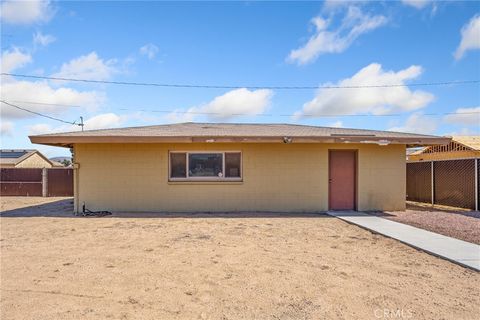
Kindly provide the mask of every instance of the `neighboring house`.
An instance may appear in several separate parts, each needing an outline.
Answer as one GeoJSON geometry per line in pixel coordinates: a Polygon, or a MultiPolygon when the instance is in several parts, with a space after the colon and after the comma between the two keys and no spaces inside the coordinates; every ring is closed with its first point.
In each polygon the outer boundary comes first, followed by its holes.
{"type": "Polygon", "coordinates": [[[405,168],[405,146],[448,144],[451,138],[406,133],[282,124],[230,124],[184,123],[177,124],[87,131],[30,136],[30,140],[34,143],[72,148],[75,174],[75,211],[80,212],[84,204],[89,210],[183,212],[260,211],[295,212],[316,212],[330,210],[404,210],[406,193],[405,168]]]}
{"type": "Polygon", "coordinates": [[[54,167],[65,167],[65,166],[64,164],[57,161],[53,160],[50,159],[51,162],[54,167]]]}
{"type": "Polygon", "coordinates": [[[0,152],[0,167],[3,168],[49,168],[56,167],[56,165],[37,150],[12,150],[2,149],[0,152]]]}
{"type": "Polygon", "coordinates": [[[439,160],[468,159],[473,158],[480,158],[480,136],[454,136],[450,142],[446,145],[427,146],[418,148],[412,148],[407,150],[407,161],[411,162],[439,160]]]}
{"type": "Polygon", "coordinates": [[[425,146],[420,148],[410,148],[407,152],[407,200],[472,209],[477,210],[480,205],[480,166],[480,136],[454,136],[450,142],[446,145],[425,146]]]}
{"type": "Polygon", "coordinates": [[[60,165],[60,166],[67,167],[71,167],[71,157],[55,157],[48,159],[53,162],[51,163],[56,163],[60,165]]]}

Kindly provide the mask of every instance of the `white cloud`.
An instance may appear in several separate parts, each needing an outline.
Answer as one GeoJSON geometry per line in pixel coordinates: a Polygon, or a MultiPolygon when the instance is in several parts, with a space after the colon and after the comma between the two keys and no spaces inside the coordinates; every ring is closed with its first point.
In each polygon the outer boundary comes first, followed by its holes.
{"type": "Polygon", "coordinates": [[[465,127],[455,131],[445,132],[441,133],[441,135],[446,136],[451,136],[449,137],[456,136],[462,136],[479,135],[480,133],[480,129],[473,128],[475,129],[469,128],[465,128],[465,127]]]}
{"type": "Polygon", "coordinates": [[[118,127],[122,125],[126,120],[126,116],[120,116],[116,114],[112,113],[107,113],[103,114],[100,114],[86,120],[84,124],[84,130],[90,130],[110,128],[118,127]]]}
{"type": "Polygon", "coordinates": [[[197,115],[198,110],[194,106],[186,111],[180,110],[182,109],[177,109],[173,111],[165,116],[165,120],[170,123],[191,122],[192,122],[197,115]]]}
{"type": "Polygon", "coordinates": [[[476,107],[468,108],[459,108],[454,111],[458,114],[451,114],[447,115],[442,119],[447,123],[463,125],[472,126],[476,126],[480,127],[480,106],[476,107]]]}
{"type": "MultiPolygon", "coordinates": [[[[2,98],[9,102],[29,109],[33,111],[50,114],[58,114],[67,110],[67,107],[57,105],[77,105],[84,106],[90,109],[95,109],[104,99],[104,95],[95,91],[80,91],[66,87],[54,88],[46,81],[37,81],[33,82],[27,81],[3,81],[1,85],[2,98]],[[44,104],[36,104],[22,103],[17,101],[36,102],[44,104]]],[[[35,116],[31,114],[3,104],[0,104],[0,110],[2,118],[25,118],[35,116]]]]}
{"type": "Polygon", "coordinates": [[[32,0],[28,1],[18,0],[5,0],[7,1],[2,1],[0,9],[0,17],[4,23],[17,24],[29,24],[49,21],[53,16],[55,11],[52,7],[50,1],[42,0],[32,0]]]}
{"type": "MultiPolygon", "coordinates": [[[[323,3],[323,11],[327,12],[331,12],[337,10],[347,7],[351,6],[352,4],[352,2],[351,1],[331,0],[325,0],[323,3]]],[[[361,4],[362,1],[356,1],[355,0],[356,4],[361,4]]]]}
{"type": "Polygon", "coordinates": [[[417,9],[422,9],[429,5],[431,2],[431,0],[402,0],[402,4],[403,3],[406,5],[413,7],[417,9]]]}
{"type": "Polygon", "coordinates": [[[265,89],[251,90],[244,88],[232,90],[222,95],[216,97],[208,103],[197,107],[190,108],[185,112],[179,109],[174,111],[166,116],[166,120],[170,122],[185,122],[192,121],[198,115],[205,115],[211,120],[217,121],[224,120],[228,120],[236,117],[248,115],[252,116],[263,113],[267,109],[271,102],[271,98],[273,97],[273,91],[265,89]]]}
{"type": "Polygon", "coordinates": [[[2,136],[12,136],[13,132],[14,126],[13,122],[1,120],[0,123],[0,132],[2,136]]]}
{"type": "MultiPolygon", "coordinates": [[[[69,106],[79,106],[83,107],[74,111],[83,112],[87,111],[91,112],[97,109],[105,100],[105,93],[92,90],[79,90],[65,86],[63,82],[47,81],[34,81],[18,80],[14,77],[3,77],[0,86],[2,98],[8,102],[32,111],[53,116],[57,116],[68,111],[74,110],[69,106]]],[[[116,72],[116,69],[112,66],[113,62],[109,61],[105,62],[97,57],[96,53],[92,52],[91,54],[73,60],[68,63],[63,64],[61,72],[55,76],[103,79],[110,77],[112,73],[116,72]]],[[[22,66],[31,61],[31,57],[17,49],[3,52],[2,57],[2,71],[6,70],[9,71],[22,66]]],[[[0,106],[0,111],[2,119],[22,119],[36,117],[36,115],[2,103],[0,106]]],[[[94,127],[98,127],[94,119],[89,125],[94,127]]],[[[109,120],[104,117],[99,120],[109,120]]]]}
{"type": "MultiPolygon", "coordinates": [[[[114,113],[104,113],[92,117],[84,121],[84,130],[88,130],[105,129],[119,127],[129,118],[125,115],[118,115],[114,113]]],[[[82,127],[75,125],[62,125],[54,127],[48,124],[42,123],[37,123],[39,124],[32,125],[28,127],[29,135],[37,135],[49,133],[80,131],[82,127]]]]}
{"type": "Polygon", "coordinates": [[[28,64],[32,62],[32,58],[30,54],[23,52],[19,48],[15,48],[12,50],[7,50],[2,52],[1,60],[0,63],[2,72],[8,73],[16,69],[21,68],[28,64]]]}
{"type": "Polygon", "coordinates": [[[59,72],[52,75],[53,77],[68,78],[74,78],[92,80],[107,80],[115,73],[119,71],[116,69],[117,59],[111,59],[105,61],[98,57],[97,52],[92,52],[87,55],[84,55],[63,64],[59,72]]]}
{"type": "MultiPolygon", "coordinates": [[[[316,116],[326,115],[370,113],[375,114],[386,114],[397,111],[413,111],[424,107],[434,100],[434,96],[430,93],[419,90],[412,91],[407,86],[401,86],[397,87],[357,88],[346,88],[336,89],[320,88],[317,92],[315,98],[303,105],[303,109],[295,114],[299,117],[303,115],[316,116]]],[[[343,79],[335,83],[325,83],[324,86],[345,86],[388,85],[404,84],[409,80],[417,78],[422,72],[422,67],[414,65],[397,72],[391,71],[383,71],[381,64],[373,63],[362,69],[350,78],[343,79]]]]}
{"type": "Polygon", "coordinates": [[[269,105],[273,94],[271,90],[264,89],[254,90],[249,90],[245,88],[238,89],[235,89],[215,98],[210,102],[200,108],[201,112],[212,113],[210,116],[212,118],[225,120],[236,116],[245,114],[250,115],[260,114],[264,112],[269,105]]]}
{"type": "Polygon", "coordinates": [[[414,113],[408,118],[403,126],[399,126],[388,129],[389,131],[404,132],[410,133],[429,134],[433,134],[437,128],[437,124],[435,120],[430,117],[425,116],[419,113],[414,113]]]}
{"type": "Polygon", "coordinates": [[[462,27],[461,32],[461,41],[459,45],[454,54],[455,59],[457,60],[461,59],[464,55],[466,51],[471,50],[480,49],[480,15],[478,14],[471,18],[471,19],[467,24],[462,27]]]}
{"type": "Polygon", "coordinates": [[[55,41],[56,39],[54,36],[46,34],[45,35],[40,32],[36,32],[33,36],[33,42],[35,46],[39,45],[44,47],[55,41]]]}
{"type": "Polygon", "coordinates": [[[151,43],[148,43],[140,48],[140,50],[139,50],[141,54],[146,56],[150,59],[154,59],[158,52],[159,52],[159,48],[155,45],[151,43]]]}
{"type": "Polygon", "coordinates": [[[55,131],[50,125],[42,123],[40,123],[38,124],[32,125],[28,127],[29,131],[29,135],[38,135],[52,133],[57,132],[61,132],[59,131],[55,131]]]}
{"type": "Polygon", "coordinates": [[[339,121],[336,121],[332,123],[331,123],[327,126],[331,127],[338,128],[343,128],[344,126],[342,121],[338,120],[339,121]]]}
{"type": "Polygon", "coordinates": [[[387,17],[380,15],[372,15],[364,14],[359,7],[349,6],[346,15],[341,22],[337,29],[328,30],[332,22],[331,19],[325,19],[319,16],[312,19],[311,23],[315,26],[316,32],[310,38],[305,45],[297,49],[291,51],[287,59],[290,62],[295,62],[299,64],[304,64],[315,61],[319,55],[327,53],[340,53],[347,49],[358,37],[387,23],[387,17]]]}

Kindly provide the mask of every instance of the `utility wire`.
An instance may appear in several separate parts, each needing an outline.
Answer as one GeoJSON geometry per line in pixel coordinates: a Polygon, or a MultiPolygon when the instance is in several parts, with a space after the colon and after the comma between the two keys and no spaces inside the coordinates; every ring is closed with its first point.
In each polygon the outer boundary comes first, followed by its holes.
{"type": "Polygon", "coordinates": [[[144,86],[164,87],[183,88],[193,88],[216,89],[238,89],[242,88],[255,89],[295,90],[329,89],[349,89],[372,88],[387,88],[400,87],[437,86],[450,85],[473,84],[480,83],[480,80],[465,80],[455,81],[433,82],[423,83],[401,84],[360,85],[355,85],[345,86],[337,85],[303,86],[244,86],[222,85],[204,85],[184,84],[162,83],[132,82],[97,80],[82,79],[58,77],[41,76],[9,73],[0,73],[4,76],[10,76],[26,78],[49,80],[77,82],[121,85],[144,86]]]}
{"type": "Polygon", "coordinates": [[[83,108],[82,106],[78,105],[60,104],[50,103],[40,102],[28,101],[10,100],[7,98],[10,102],[17,103],[31,104],[42,105],[55,106],[66,107],[79,108],[83,108]]]}
{"type": "Polygon", "coordinates": [[[71,122],[61,119],[47,115],[37,112],[18,106],[7,102],[3,100],[0,100],[0,102],[12,107],[16,108],[20,110],[43,117],[53,120],[68,124],[82,126],[82,124],[78,124],[75,122],[71,122]]]}
{"type": "MultiPolygon", "coordinates": [[[[247,113],[231,113],[209,112],[182,111],[170,110],[159,110],[137,109],[120,108],[117,110],[126,111],[137,111],[141,112],[162,113],[192,114],[193,115],[213,115],[236,116],[259,116],[270,117],[274,116],[283,117],[292,117],[297,114],[273,114],[257,113],[253,114],[247,113]]],[[[408,115],[408,113],[397,113],[393,114],[319,114],[321,115],[313,114],[301,114],[300,117],[316,117],[320,118],[325,117],[329,118],[330,117],[396,117],[408,115]]],[[[480,111],[476,112],[457,112],[435,113],[428,113],[420,114],[423,116],[431,116],[454,115],[461,115],[476,114],[480,114],[480,111]]]]}
{"type": "MultiPolygon", "coordinates": [[[[254,114],[244,113],[230,113],[191,111],[161,110],[142,109],[120,108],[117,110],[124,111],[151,112],[152,113],[172,113],[181,114],[204,115],[238,116],[251,116],[274,117],[276,116],[281,117],[292,117],[296,114],[274,114],[258,113],[254,114]]],[[[399,117],[408,115],[408,113],[397,113],[393,114],[325,114],[321,115],[313,114],[302,114],[301,117],[315,117],[319,118],[346,117],[399,117]]],[[[69,122],[61,119],[51,117],[47,115],[32,111],[19,106],[15,105],[1,99],[0,102],[24,111],[67,123],[81,126],[81,124],[69,122]]],[[[420,115],[424,116],[432,116],[455,115],[480,115],[480,111],[475,111],[471,112],[456,112],[434,113],[426,113],[420,115]]],[[[69,107],[67,106],[76,107],[81,107],[74,105],[67,105],[33,102],[29,102],[33,104],[42,104],[60,106],[69,107]]]]}
{"type": "MultiPolygon", "coordinates": [[[[185,111],[176,109],[165,110],[153,109],[141,109],[130,107],[132,108],[118,108],[118,110],[123,111],[152,112],[150,113],[172,113],[183,114],[206,115],[218,115],[241,116],[269,116],[291,117],[295,114],[278,114],[256,113],[252,114],[248,113],[229,113],[229,114],[218,112],[185,111]]],[[[304,114],[303,117],[388,117],[409,115],[406,113],[396,113],[394,114],[325,114],[321,115],[313,114],[304,114]]],[[[11,104],[13,102],[20,103],[33,104],[54,106],[78,108],[84,108],[84,106],[76,105],[62,104],[28,101],[10,100],[7,98],[11,104]]],[[[434,113],[425,113],[421,116],[432,116],[451,115],[480,114],[480,111],[475,111],[473,112],[456,112],[434,113]]]]}

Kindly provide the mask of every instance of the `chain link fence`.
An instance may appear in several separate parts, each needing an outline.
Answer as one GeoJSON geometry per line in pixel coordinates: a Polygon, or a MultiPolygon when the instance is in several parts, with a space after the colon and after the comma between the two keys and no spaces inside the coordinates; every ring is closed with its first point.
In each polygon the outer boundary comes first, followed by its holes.
{"type": "Polygon", "coordinates": [[[429,203],[433,205],[442,205],[477,210],[480,206],[480,193],[479,189],[480,181],[480,159],[456,159],[452,160],[442,160],[418,162],[411,162],[407,163],[407,200],[410,201],[429,203]]]}

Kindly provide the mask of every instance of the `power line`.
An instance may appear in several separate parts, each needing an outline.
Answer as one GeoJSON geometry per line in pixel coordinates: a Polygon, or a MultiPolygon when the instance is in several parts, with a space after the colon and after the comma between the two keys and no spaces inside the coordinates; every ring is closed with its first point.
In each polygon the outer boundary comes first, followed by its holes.
{"type": "MultiPolygon", "coordinates": [[[[151,109],[139,109],[131,107],[132,108],[117,108],[121,111],[136,111],[140,112],[163,113],[194,114],[192,115],[218,115],[241,116],[272,116],[291,117],[295,114],[277,114],[255,113],[254,114],[248,113],[224,113],[218,112],[184,111],[176,109],[165,110],[151,109]]],[[[409,115],[406,113],[397,113],[393,114],[325,114],[320,115],[316,114],[304,114],[303,117],[388,117],[409,115]]],[[[44,105],[57,106],[63,107],[84,108],[84,106],[77,105],[61,104],[28,101],[10,100],[10,102],[44,105]]],[[[480,110],[479,112],[456,112],[434,113],[425,113],[421,116],[434,116],[449,115],[480,114],[480,110]]]]}
{"type": "MultiPolygon", "coordinates": [[[[234,116],[258,116],[271,117],[275,116],[280,117],[293,117],[297,114],[272,114],[258,113],[254,114],[246,113],[232,113],[210,112],[181,111],[171,110],[156,110],[134,109],[121,108],[117,110],[126,111],[137,111],[141,112],[162,113],[186,114],[199,115],[211,115],[234,116]]],[[[392,114],[302,114],[298,116],[305,117],[323,118],[348,117],[397,117],[409,115],[408,113],[396,113],[392,114]]],[[[476,112],[456,112],[434,113],[426,113],[420,115],[422,116],[431,116],[454,115],[461,115],[480,114],[480,111],[476,112]]]]}
{"type": "Polygon", "coordinates": [[[162,83],[134,82],[113,81],[84,79],[57,77],[42,76],[7,73],[0,73],[4,76],[10,76],[26,78],[49,80],[62,81],[107,84],[121,85],[144,86],[165,87],[178,88],[192,88],[215,89],[238,89],[242,88],[255,89],[295,90],[329,89],[349,89],[372,88],[382,88],[405,87],[433,86],[456,85],[473,84],[480,83],[480,80],[466,80],[454,81],[432,82],[405,84],[390,84],[368,85],[355,85],[345,86],[337,85],[303,86],[244,86],[222,85],[204,85],[184,84],[162,83]]]}
{"type": "Polygon", "coordinates": [[[68,124],[74,125],[78,125],[83,127],[83,122],[82,124],[78,124],[75,122],[71,122],[61,119],[47,115],[37,112],[18,106],[7,102],[3,100],[0,100],[0,102],[12,107],[16,108],[23,111],[33,114],[43,117],[53,120],[68,124]]]}
{"type": "MultiPolygon", "coordinates": [[[[228,116],[248,116],[255,117],[259,116],[264,117],[292,117],[296,114],[284,114],[262,113],[234,113],[212,112],[192,111],[147,109],[125,108],[120,108],[117,110],[124,111],[151,112],[152,113],[170,113],[215,116],[215,115],[228,116]]],[[[302,114],[301,117],[322,118],[354,117],[400,117],[410,115],[407,113],[390,113],[386,114],[302,114]]],[[[447,112],[425,113],[420,114],[423,116],[432,116],[455,115],[480,115],[480,111],[473,111],[471,112],[447,112]]],[[[81,108],[82,106],[75,105],[48,103],[29,101],[22,101],[25,103],[69,107],[81,108]]],[[[45,115],[9,103],[4,100],[0,100],[2,102],[6,104],[28,112],[45,116],[45,115]]],[[[66,122],[72,124],[81,125],[77,123],[66,122]]]]}
{"type": "MultiPolygon", "coordinates": [[[[32,104],[41,105],[56,106],[65,107],[82,108],[84,107],[77,105],[62,104],[48,103],[42,102],[24,101],[14,100],[10,100],[11,102],[20,103],[32,104]]],[[[8,97],[7,100],[9,100],[8,97]]]]}
{"type": "MultiPolygon", "coordinates": [[[[251,116],[274,117],[293,117],[297,114],[290,114],[246,113],[233,113],[211,112],[193,111],[146,109],[122,108],[117,109],[121,111],[134,111],[141,112],[162,113],[185,114],[215,116],[215,115],[226,116],[251,116]]],[[[301,117],[322,118],[349,117],[400,117],[410,115],[407,113],[392,113],[388,114],[301,114],[301,117]]],[[[432,116],[455,115],[480,115],[480,111],[474,111],[472,112],[455,112],[433,113],[424,113],[420,116],[432,116]]],[[[28,112],[51,118],[50,116],[38,113],[10,103],[0,99],[1,102],[6,104],[28,112]]],[[[58,106],[69,107],[81,107],[83,106],[48,103],[28,102],[32,104],[41,104],[58,106]]],[[[54,118],[54,120],[59,120],[70,124],[81,125],[81,124],[74,123],[54,118]]]]}

